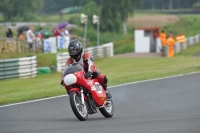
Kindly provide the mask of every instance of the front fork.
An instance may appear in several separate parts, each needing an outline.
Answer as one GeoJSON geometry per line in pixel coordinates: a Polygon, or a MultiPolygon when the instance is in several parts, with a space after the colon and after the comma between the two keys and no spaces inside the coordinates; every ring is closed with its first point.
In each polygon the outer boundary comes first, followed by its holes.
{"type": "Polygon", "coordinates": [[[81,96],[81,102],[83,106],[85,102],[84,99],[83,88],[81,87],[80,86],[81,96]]]}

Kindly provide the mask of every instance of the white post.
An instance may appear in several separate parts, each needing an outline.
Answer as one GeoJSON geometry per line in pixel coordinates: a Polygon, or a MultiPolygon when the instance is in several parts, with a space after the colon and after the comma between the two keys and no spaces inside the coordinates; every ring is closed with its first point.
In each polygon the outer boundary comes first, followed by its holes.
{"type": "Polygon", "coordinates": [[[99,34],[100,36],[99,32],[100,22],[100,17],[99,17],[97,25],[97,46],[99,46],[99,34]]]}
{"type": "Polygon", "coordinates": [[[81,16],[81,23],[84,23],[85,25],[84,32],[83,45],[83,46],[85,49],[86,41],[87,27],[88,16],[82,13],[81,16]]]}
{"type": "Polygon", "coordinates": [[[99,46],[99,30],[100,22],[100,18],[98,16],[94,15],[93,16],[93,24],[97,24],[97,46],[99,46]]]}
{"type": "Polygon", "coordinates": [[[86,38],[87,30],[87,19],[85,23],[84,36],[83,45],[85,49],[86,42],[86,38]]]}

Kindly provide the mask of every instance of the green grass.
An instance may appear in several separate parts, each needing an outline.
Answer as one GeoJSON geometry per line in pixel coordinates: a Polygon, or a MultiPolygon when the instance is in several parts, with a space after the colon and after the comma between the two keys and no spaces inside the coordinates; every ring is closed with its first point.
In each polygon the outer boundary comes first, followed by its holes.
{"type": "Polygon", "coordinates": [[[181,57],[181,56],[185,57],[189,57],[194,56],[199,53],[200,53],[200,42],[199,44],[193,45],[188,47],[184,50],[180,52],[177,54],[176,53],[176,57],[181,57]]]}
{"type": "Polygon", "coordinates": [[[76,16],[80,17],[80,13],[76,13],[72,14],[69,14],[63,15],[62,19],[59,14],[49,15],[39,15],[37,18],[37,22],[58,22],[67,21],[72,17],[78,17],[76,16]]]}
{"type": "Polygon", "coordinates": [[[168,31],[173,31],[174,35],[183,34],[187,35],[185,36],[188,37],[193,36],[200,33],[199,32],[200,24],[199,26],[200,21],[200,17],[198,14],[190,15],[192,14],[188,15],[183,14],[185,15],[178,15],[178,16],[180,19],[177,23],[164,26],[164,30],[165,29],[168,31]]]}
{"type": "Polygon", "coordinates": [[[1,105],[4,104],[16,102],[24,101],[41,98],[57,95],[64,94],[65,90],[62,88],[61,90],[59,87],[60,77],[60,73],[51,73],[53,74],[45,75],[39,75],[34,78],[26,79],[15,79],[1,80],[0,83],[1,87],[0,92],[0,103],[1,105]]]}
{"type": "Polygon", "coordinates": [[[109,78],[109,85],[113,85],[131,82],[161,77],[174,75],[178,74],[191,72],[200,70],[200,62],[199,64],[200,58],[198,57],[194,58],[186,57],[176,57],[172,59],[164,58],[115,58],[111,60],[109,59],[102,60],[101,64],[106,64],[106,62],[109,62],[109,66],[115,66],[115,68],[111,67],[107,67],[106,69],[99,69],[101,70],[105,73],[106,73],[109,78]]]}
{"type": "MultiPolygon", "coordinates": [[[[109,86],[138,81],[175,75],[180,74],[193,72],[200,71],[200,57],[194,56],[193,55],[200,51],[200,44],[191,46],[185,50],[178,54],[173,58],[130,58],[132,57],[126,58],[117,58],[115,57],[95,60],[96,65],[101,71],[101,72],[106,74],[109,80],[108,85],[109,86]]],[[[38,75],[34,78],[24,79],[13,79],[1,80],[0,83],[1,88],[0,91],[0,105],[30,100],[47,97],[60,95],[62,94],[66,94],[64,87],[60,88],[60,73],[56,72],[52,72],[51,74],[38,75]]],[[[45,60],[43,59],[38,57],[38,59],[45,60]]],[[[45,56],[51,58],[53,57],[47,56],[45,56]]]]}

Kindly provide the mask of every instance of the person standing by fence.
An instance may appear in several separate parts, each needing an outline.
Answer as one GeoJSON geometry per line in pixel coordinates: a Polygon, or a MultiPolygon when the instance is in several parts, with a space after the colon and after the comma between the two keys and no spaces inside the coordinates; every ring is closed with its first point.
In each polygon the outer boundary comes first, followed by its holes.
{"type": "Polygon", "coordinates": [[[17,37],[18,38],[22,40],[26,40],[26,38],[23,32],[24,31],[19,31],[17,37]]]}
{"type": "Polygon", "coordinates": [[[42,31],[44,29],[40,28],[38,32],[37,37],[38,38],[41,40],[43,38],[42,31]]]}
{"type": "Polygon", "coordinates": [[[174,40],[172,32],[171,33],[170,31],[169,36],[167,39],[168,53],[168,57],[171,58],[174,56],[174,50],[175,40],[174,40]]]}
{"type": "Polygon", "coordinates": [[[12,38],[13,37],[13,33],[10,27],[6,32],[6,37],[8,38],[12,38]]]}
{"type": "Polygon", "coordinates": [[[160,56],[164,56],[164,49],[166,45],[166,35],[163,29],[160,34],[160,38],[162,46],[161,49],[161,53],[162,55],[160,56]]]}
{"type": "Polygon", "coordinates": [[[53,30],[53,32],[55,37],[56,37],[61,35],[61,31],[58,26],[53,30]]]}
{"type": "Polygon", "coordinates": [[[33,50],[33,43],[36,38],[33,32],[34,32],[34,28],[33,27],[29,27],[31,28],[26,32],[27,43],[28,41],[29,47],[29,51],[32,52],[33,50]]]}

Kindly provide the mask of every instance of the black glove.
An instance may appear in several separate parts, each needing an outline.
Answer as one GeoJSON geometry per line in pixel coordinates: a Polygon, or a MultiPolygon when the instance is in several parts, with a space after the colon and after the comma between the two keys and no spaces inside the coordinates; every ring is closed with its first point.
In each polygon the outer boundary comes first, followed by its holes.
{"type": "Polygon", "coordinates": [[[92,73],[93,72],[89,71],[85,74],[85,78],[87,78],[91,77],[92,73]]]}
{"type": "Polygon", "coordinates": [[[62,79],[60,84],[63,86],[64,86],[63,80],[62,79]]]}

